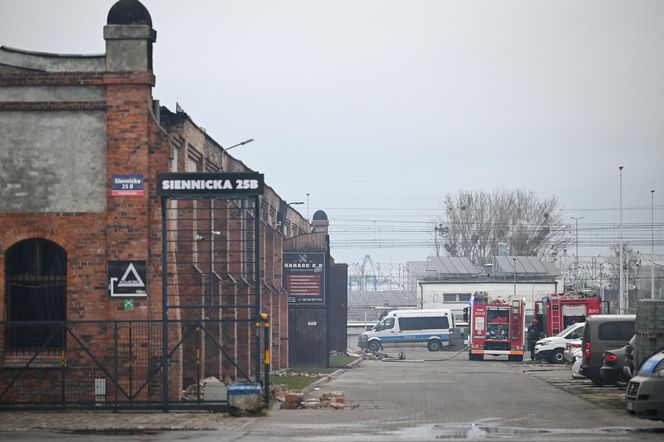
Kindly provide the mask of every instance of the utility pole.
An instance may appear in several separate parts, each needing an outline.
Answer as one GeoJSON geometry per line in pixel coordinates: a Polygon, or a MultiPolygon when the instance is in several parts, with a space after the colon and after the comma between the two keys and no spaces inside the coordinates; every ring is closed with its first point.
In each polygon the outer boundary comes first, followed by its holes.
{"type": "Polygon", "coordinates": [[[624,288],[625,284],[624,279],[623,256],[623,221],[622,198],[622,174],[623,166],[619,166],[620,186],[620,195],[619,216],[620,220],[619,225],[619,279],[620,277],[619,286],[619,312],[620,314],[624,313],[624,288]]]}
{"type": "Polygon", "coordinates": [[[655,190],[651,190],[651,299],[655,299],[655,289],[654,268],[655,267],[654,260],[654,194],[655,190]]]}
{"type": "Polygon", "coordinates": [[[516,299],[516,264],[517,258],[515,257],[513,257],[513,273],[514,299],[516,299]]]}
{"type": "Polygon", "coordinates": [[[602,281],[603,275],[603,263],[600,263],[599,266],[599,280],[600,296],[600,300],[603,301],[604,301],[604,294],[603,279],[602,281]]]}
{"type": "Polygon", "coordinates": [[[576,247],[575,270],[575,289],[577,290],[580,288],[578,287],[579,281],[579,275],[578,271],[579,267],[579,255],[578,232],[578,220],[586,218],[584,217],[569,217],[574,220],[575,220],[576,228],[575,226],[576,234],[576,247]]]}

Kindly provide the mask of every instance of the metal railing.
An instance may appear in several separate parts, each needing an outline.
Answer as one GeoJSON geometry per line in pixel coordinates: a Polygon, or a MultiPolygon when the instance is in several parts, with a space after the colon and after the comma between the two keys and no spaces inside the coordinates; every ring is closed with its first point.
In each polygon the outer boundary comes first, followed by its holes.
{"type": "Polygon", "coordinates": [[[168,408],[225,409],[228,402],[217,398],[213,401],[205,400],[205,380],[215,376],[221,381],[225,370],[233,370],[239,381],[251,381],[244,367],[239,366],[225,344],[224,327],[231,323],[244,322],[247,327],[252,327],[253,319],[239,320],[168,321],[170,339],[166,359],[162,352],[163,321],[0,321],[0,409],[37,408],[42,409],[65,408],[124,409],[163,409],[163,374],[170,371],[169,400],[168,408]],[[189,386],[183,383],[183,365],[187,362],[193,363],[195,367],[189,386]],[[40,330],[38,343],[34,338],[34,330],[40,330]],[[181,344],[190,339],[193,345],[186,347],[181,344]],[[22,342],[21,336],[33,336],[22,342]]]}

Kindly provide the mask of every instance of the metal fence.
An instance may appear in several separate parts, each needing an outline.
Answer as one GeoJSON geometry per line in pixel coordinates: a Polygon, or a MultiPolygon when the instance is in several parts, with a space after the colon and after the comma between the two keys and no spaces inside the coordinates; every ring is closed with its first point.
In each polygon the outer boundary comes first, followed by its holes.
{"type": "Polygon", "coordinates": [[[250,377],[237,367],[229,349],[225,348],[223,331],[229,321],[168,321],[170,340],[167,358],[162,353],[163,321],[67,321],[61,322],[29,321],[0,322],[0,409],[34,408],[163,409],[164,372],[171,372],[168,408],[227,409],[226,398],[205,398],[205,377],[211,372],[220,373],[224,366],[236,368],[239,381],[250,381],[250,377]],[[195,365],[190,385],[185,385],[181,380],[185,361],[195,365]],[[188,351],[181,343],[189,339],[193,344],[188,351]]]}

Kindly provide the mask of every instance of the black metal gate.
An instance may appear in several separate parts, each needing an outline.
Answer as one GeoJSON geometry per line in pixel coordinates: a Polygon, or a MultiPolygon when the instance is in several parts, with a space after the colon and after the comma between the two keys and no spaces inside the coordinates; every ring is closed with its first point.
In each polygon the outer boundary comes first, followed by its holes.
{"type": "Polygon", "coordinates": [[[260,214],[263,175],[255,173],[213,174],[209,173],[159,175],[157,184],[162,203],[162,308],[160,317],[139,321],[0,321],[0,409],[32,408],[159,409],[166,411],[176,408],[224,409],[229,405],[225,395],[217,393],[211,398],[211,387],[229,383],[256,383],[262,385],[264,406],[269,402],[269,318],[261,313],[260,214]],[[34,337],[26,341],[20,337],[34,337]]]}
{"type": "Polygon", "coordinates": [[[262,174],[254,173],[174,173],[159,175],[157,184],[162,200],[162,257],[163,328],[162,351],[163,383],[170,386],[162,391],[162,406],[165,412],[176,403],[181,404],[194,401],[199,405],[208,403],[201,393],[202,380],[213,376],[221,380],[262,384],[265,404],[269,401],[269,358],[260,357],[269,349],[269,322],[261,317],[261,257],[260,253],[261,196],[264,187],[262,174]],[[173,385],[177,385],[181,376],[185,394],[174,399],[173,385]]]}

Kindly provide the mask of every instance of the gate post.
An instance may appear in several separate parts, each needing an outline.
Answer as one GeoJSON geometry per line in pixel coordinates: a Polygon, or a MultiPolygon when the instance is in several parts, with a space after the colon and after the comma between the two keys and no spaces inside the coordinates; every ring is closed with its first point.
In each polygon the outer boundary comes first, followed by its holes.
{"type": "Polygon", "coordinates": [[[260,210],[261,198],[259,194],[254,197],[254,252],[255,306],[255,320],[256,324],[255,343],[255,373],[256,383],[261,383],[261,353],[260,349],[261,345],[259,320],[260,322],[261,302],[261,288],[262,282],[260,260],[260,248],[261,238],[260,234],[261,212],[260,210]]]}
{"type": "Polygon", "coordinates": [[[268,313],[260,313],[263,322],[264,344],[264,382],[264,407],[267,408],[269,407],[270,394],[270,380],[269,376],[270,372],[271,350],[270,345],[270,319],[268,313]]]}
{"type": "Polygon", "coordinates": [[[162,304],[162,412],[168,412],[169,390],[168,359],[168,341],[169,339],[168,332],[168,271],[167,216],[167,198],[163,195],[161,199],[162,213],[162,304]]]}

